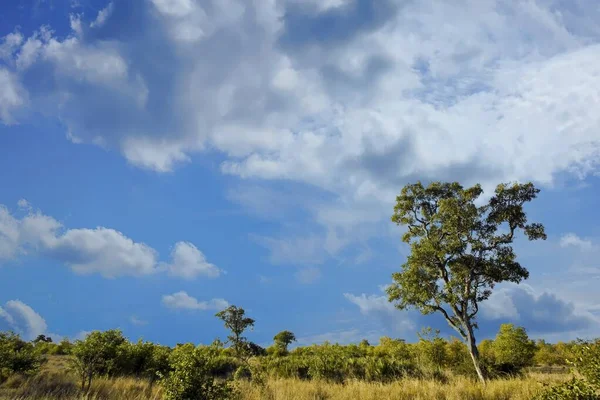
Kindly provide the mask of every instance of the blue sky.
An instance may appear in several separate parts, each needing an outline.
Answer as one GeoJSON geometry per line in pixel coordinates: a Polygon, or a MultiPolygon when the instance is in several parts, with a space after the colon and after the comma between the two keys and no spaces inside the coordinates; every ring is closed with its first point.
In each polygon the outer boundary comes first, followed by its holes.
{"type": "Polygon", "coordinates": [[[600,193],[600,80],[600,8],[592,1],[543,0],[520,2],[493,0],[429,1],[299,0],[146,0],[126,1],[22,0],[0,6],[0,305],[0,329],[14,329],[29,338],[41,333],[74,338],[96,329],[121,328],[131,339],[143,338],[171,345],[188,341],[205,343],[227,334],[213,314],[228,303],[244,307],[257,322],[250,339],[266,345],[279,330],[292,329],[304,344],[328,340],[346,343],[388,335],[413,340],[421,326],[433,326],[450,333],[441,317],[394,310],[381,291],[408,253],[400,242],[401,230],[389,221],[395,196],[406,182],[455,179],[469,186],[479,181],[489,193],[501,181],[534,181],[543,191],[528,210],[532,219],[545,223],[549,240],[539,243],[516,241],[518,255],[532,275],[524,285],[502,285],[481,310],[480,337],[492,336],[501,322],[513,322],[526,327],[533,336],[559,340],[600,335],[600,233],[597,200],[600,193]]]}

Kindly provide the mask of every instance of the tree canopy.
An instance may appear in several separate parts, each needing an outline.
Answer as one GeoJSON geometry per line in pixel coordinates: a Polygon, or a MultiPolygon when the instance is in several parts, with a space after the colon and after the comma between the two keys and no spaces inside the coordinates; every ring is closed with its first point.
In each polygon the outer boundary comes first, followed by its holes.
{"type": "Polygon", "coordinates": [[[518,232],[522,231],[529,240],[546,239],[543,224],[528,222],[523,206],[537,197],[539,190],[531,183],[498,184],[493,196],[486,202],[482,201],[483,190],[479,184],[466,189],[457,182],[450,183],[434,182],[425,187],[421,182],[404,186],[396,201],[392,221],[407,228],[401,240],[410,245],[410,254],[399,272],[392,274],[393,282],[387,289],[388,297],[399,309],[414,308],[425,314],[439,312],[467,343],[476,369],[481,380],[485,381],[479,365],[474,331],[477,327],[476,317],[480,302],[489,298],[495,285],[501,282],[520,282],[529,276],[528,270],[518,262],[512,244],[518,232]]]}

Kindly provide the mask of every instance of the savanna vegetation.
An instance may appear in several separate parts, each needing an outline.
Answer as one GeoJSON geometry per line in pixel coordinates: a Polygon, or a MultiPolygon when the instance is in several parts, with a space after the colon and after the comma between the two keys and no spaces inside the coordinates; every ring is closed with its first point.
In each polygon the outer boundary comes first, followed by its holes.
{"type": "Polygon", "coordinates": [[[481,201],[482,189],[477,185],[465,190],[459,183],[438,183],[426,187],[419,183],[406,186],[397,198],[392,221],[406,228],[403,239],[410,247],[411,253],[398,272],[394,273],[388,290],[389,300],[401,309],[414,308],[425,314],[439,313],[456,332],[457,337],[442,337],[439,332],[424,327],[415,343],[383,336],[375,346],[364,340],[357,344],[344,345],[329,343],[293,347],[297,337],[287,329],[274,335],[272,345],[263,348],[244,336],[256,323],[241,307],[231,306],[216,314],[230,333],[225,340],[201,345],[187,343],[169,347],[143,341],[131,342],[118,330],[90,333],[85,339],[55,343],[43,334],[30,342],[24,341],[16,333],[0,333],[0,399],[134,399],[199,400],[252,399],[481,399],[600,400],[600,340],[551,343],[531,340],[523,327],[504,323],[494,338],[476,342],[479,304],[490,297],[495,285],[506,281],[517,283],[528,277],[528,271],[518,261],[511,245],[520,231],[530,240],[545,239],[544,227],[538,223],[528,223],[523,206],[537,197],[538,190],[531,184],[499,185],[486,202],[481,201]]]}

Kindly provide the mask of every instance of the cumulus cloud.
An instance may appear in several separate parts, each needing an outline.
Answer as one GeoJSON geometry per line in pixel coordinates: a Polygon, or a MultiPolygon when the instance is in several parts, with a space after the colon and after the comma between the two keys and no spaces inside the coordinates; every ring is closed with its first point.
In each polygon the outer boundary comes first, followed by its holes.
{"type": "Polygon", "coordinates": [[[47,327],[46,321],[35,311],[28,305],[19,300],[8,300],[4,306],[5,307],[0,307],[0,323],[3,319],[5,325],[10,329],[21,335],[27,340],[33,340],[40,334],[46,333],[47,327]]]}
{"type": "Polygon", "coordinates": [[[221,270],[207,261],[203,253],[195,246],[191,243],[187,242],[178,242],[175,246],[171,253],[171,263],[164,265],[172,276],[173,275],[187,279],[192,279],[198,276],[216,277],[220,275],[221,270]]]}
{"type": "Polygon", "coordinates": [[[140,276],[152,274],[168,269],[172,275],[190,279],[200,276],[218,276],[220,270],[215,266],[207,262],[201,252],[193,244],[186,242],[177,242],[171,255],[172,261],[167,264],[158,262],[158,252],[146,244],[137,242],[114,229],[104,227],[67,229],[53,217],[45,215],[38,210],[34,210],[26,200],[21,200],[18,205],[26,214],[21,217],[13,215],[5,206],[0,205],[0,261],[13,259],[19,255],[30,253],[36,253],[59,261],[67,265],[76,273],[85,274],[98,273],[105,277],[112,278],[128,275],[133,276],[140,276]]]}
{"type": "Polygon", "coordinates": [[[72,36],[60,37],[45,28],[25,39],[14,33],[4,38],[1,55],[8,60],[0,84],[8,88],[0,99],[0,113],[4,121],[15,121],[14,109],[24,108],[58,118],[67,126],[70,139],[78,143],[92,143],[121,152],[131,164],[161,172],[171,171],[203,151],[219,151],[223,156],[222,172],[244,178],[301,182],[330,195],[313,217],[321,241],[333,232],[338,240],[324,256],[341,251],[364,233],[355,226],[383,222],[400,185],[418,179],[458,180],[468,184],[481,181],[487,190],[500,181],[529,179],[550,187],[558,174],[566,173],[579,179],[598,172],[600,116],[588,105],[600,102],[600,32],[596,23],[600,13],[592,0],[566,6],[550,0],[520,2],[460,0],[457,4],[436,0],[414,2],[345,0],[299,2],[295,0],[250,1],[240,0],[155,0],[132,4],[110,3],[91,23],[79,24],[72,36]],[[326,218],[330,209],[341,209],[365,219],[326,218]]]}
{"type": "MultiPolygon", "coordinates": [[[[479,321],[479,334],[482,338],[494,336],[500,323],[510,322],[525,327],[533,335],[559,334],[564,335],[570,332],[586,332],[597,330],[600,326],[600,320],[591,312],[585,308],[564,300],[556,295],[547,291],[539,292],[525,284],[506,284],[496,288],[491,297],[480,304],[479,321]]],[[[455,334],[445,321],[441,314],[435,314],[424,316],[413,310],[400,311],[394,308],[385,295],[367,294],[356,295],[345,293],[344,297],[350,302],[357,306],[363,316],[381,323],[387,332],[408,332],[417,330],[422,326],[434,326],[449,334],[455,334]]]]}
{"type": "Polygon", "coordinates": [[[162,303],[166,306],[173,309],[202,310],[214,310],[219,311],[226,308],[230,305],[226,300],[219,298],[212,299],[208,301],[199,301],[195,298],[189,295],[184,290],[170,295],[164,295],[162,298],[162,303]]]}
{"type": "Polygon", "coordinates": [[[487,320],[506,320],[524,326],[533,334],[575,332],[600,327],[600,320],[587,310],[578,308],[572,303],[562,299],[553,293],[545,292],[537,293],[532,287],[523,284],[519,285],[510,284],[501,288],[497,288],[488,301],[482,303],[481,311],[482,317],[487,320]]]}

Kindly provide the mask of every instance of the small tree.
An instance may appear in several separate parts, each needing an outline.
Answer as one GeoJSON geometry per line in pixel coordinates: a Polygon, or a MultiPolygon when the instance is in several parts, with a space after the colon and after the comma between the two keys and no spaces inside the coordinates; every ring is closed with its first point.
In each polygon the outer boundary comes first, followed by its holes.
{"type": "Polygon", "coordinates": [[[477,328],[476,316],[479,309],[479,303],[489,298],[495,285],[506,281],[518,283],[529,276],[528,271],[518,263],[511,244],[520,229],[531,240],[546,238],[543,226],[537,223],[528,224],[523,205],[536,198],[538,191],[532,183],[507,185],[503,184],[498,185],[494,196],[481,206],[475,204],[483,192],[479,184],[465,190],[459,183],[432,183],[426,188],[419,182],[404,187],[396,200],[392,222],[408,227],[402,241],[410,244],[411,253],[399,272],[393,274],[393,284],[386,289],[390,300],[400,309],[415,308],[425,314],[439,312],[467,344],[475,369],[481,381],[485,384],[485,378],[481,368],[474,330],[477,328]]]}
{"type": "Polygon", "coordinates": [[[33,343],[43,342],[46,343],[52,343],[52,338],[47,336],[43,334],[39,334],[33,341],[33,343]]]}
{"type": "Polygon", "coordinates": [[[279,352],[286,355],[288,351],[288,347],[291,343],[296,341],[295,334],[287,330],[284,330],[275,335],[274,338],[275,345],[279,352]]]}
{"type": "Polygon", "coordinates": [[[243,335],[245,330],[254,326],[255,320],[245,316],[245,310],[232,305],[216,314],[216,316],[222,320],[226,328],[230,330],[231,333],[228,337],[228,342],[231,343],[233,348],[235,357],[242,361],[246,361],[249,354],[249,345],[246,338],[243,335]]]}
{"type": "Polygon", "coordinates": [[[72,349],[72,367],[79,377],[81,384],[81,390],[89,390],[93,378],[98,375],[113,375],[117,373],[122,365],[122,359],[125,354],[125,345],[127,345],[127,341],[120,330],[109,330],[104,332],[96,331],[92,332],[83,340],[77,340],[72,349]]]}
{"type": "Polygon", "coordinates": [[[496,366],[501,372],[512,373],[517,373],[525,367],[532,365],[535,353],[535,343],[529,338],[524,327],[516,327],[512,324],[502,324],[492,346],[493,349],[496,366]]]}

